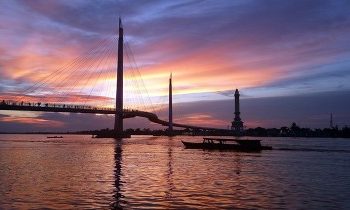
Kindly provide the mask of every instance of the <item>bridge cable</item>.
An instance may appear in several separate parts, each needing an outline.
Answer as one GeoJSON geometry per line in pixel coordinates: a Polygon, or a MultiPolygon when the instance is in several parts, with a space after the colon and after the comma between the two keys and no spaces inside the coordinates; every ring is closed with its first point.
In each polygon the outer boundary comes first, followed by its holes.
{"type": "MultiPolygon", "coordinates": [[[[101,54],[103,54],[109,49],[104,46],[102,50],[98,49],[97,52],[101,52],[100,53],[95,61],[93,60],[89,60],[88,59],[89,65],[86,66],[85,63],[80,63],[77,67],[77,71],[72,72],[69,76],[66,77],[69,78],[62,83],[60,83],[61,88],[63,86],[68,86],[71,88],[69,88],[64,92],[62,93],[69,93],[69,91],[73,91],[77,86],[81,86],[80,91],[79,93],[83,92],[82,91],[87,85],[90,81],[91,78],[94,73],[94,67],[96,64],[97,63],[101,62],[101,54]],[[79,73],[83,70],[82,74],[77,77],[75,77],[74,73],[79,73]],[[77,79],[71,82],[74,84],[73,86],[70,84],[71,80],[70,78],[75,78],[77,79]],[[81,81],[85,82],[83,86],[81,83],[81,81]]],[[[96,58],[95,56],[94,59],[96,58]]]]}
{"type": "MultiPolygon", "coordinates": [[[[141,85],[143,88],[146,94],[149,104],[150,107],[153,112],[155,111],[147,89],[143,80],[137,64],[132,50],[128,42],[126,40],[126,47],[130,53],[132,61],[134,64],[139,80],[141,80],[141,85]]],[[[138,82],[137,83],[138,85],[138,82]]]]}
{"type": "MultiPolygon", "coordinates": [[[[24,89],[23,94],[18,100],[16,97],[16,100],[21,101],[28,93],[33,92],[37,90],[45,85],[52,79],[58,76],[67,69],[69,69],[73,64],[73,66],[79,61],[83,59],[85,55],[81,55],[73,60],[73,62],[65,64],[65,65],[59,68],[58,69],[58,70],[53,72],[38,82],[34,84],[25,90],[24,89]]],[[[97,44],[97,45],[101,45],[104,40],[100,40],[97,44]]],[[[93,49],[89,51],[88,54],[91,54],[93,51],[93,49]]]]}
{"type": "MultiPolygon", "coordinates": [[[[65,80],[61,83],[58,85],[63,88],[62,89],[67,86],[69,88],[67,88],[59,94],[62,95],[68,95],[79,86],[80,88],[78,92],[74,94],[76,94],[76,96],[82,97],[82,93],[85,89],[89,83],[91,79],[94,74],[94,67],[96,64],[101,62],[101,54],[103,54],[109,49],[104,46],[102,50],[98,49],[95,51],[100,53],[97,58],[96,61],[92,60],[93,61],[89,60],[88,59],[89,63],[87,66],[83,63],[78,64],[77,69],[72,72],[70,73],[72,74],[67,75],[65,80]],[[78,72],[79,73],[82,69],[84,70],[81,75],[79,75],[75,76],[74,74],[78,72]],[[76,78],[76,79],[72,81],[72,83],[75,85],[71,85],[71,78],[76,78]],[[82,83],[83,80],[83,85],[82,83]]],[[[64,98],[61,99],[64,100],[64,98]]]]}
{"type": "MultiPolygon", "coordinates": [[[[96,84],[100,77],[102,72],[103,71],[105,66],[106,66],[106,63],[109,58],[109,57],[113,52],[114,51],[109,48],[107,52],[105,53],[103,57],[105,58],[103,59],[101,63],[100,61],[96,69],[100,69],[98,73],[98,75],[93,84],[89,94],[84,103],[84,105],[85,105],[87,101],[90,97],[92,94],[92,93],[96,86],[96,84]],[[102,64],[102,65],[100,68],[100,64],[102,64]]],[[[103,81],[105,81],[104,79],[103,81]]]]}

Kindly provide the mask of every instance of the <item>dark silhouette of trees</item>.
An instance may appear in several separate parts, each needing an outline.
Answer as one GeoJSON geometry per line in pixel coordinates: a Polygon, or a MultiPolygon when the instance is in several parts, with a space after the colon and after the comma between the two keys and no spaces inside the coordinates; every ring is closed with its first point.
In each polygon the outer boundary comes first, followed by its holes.
{"type": "MultiPolygon", "coordinates": [[[[196,129],[192,129],[174,130],[172,135],[183,135],[206,136],[246,136],[269,137],[315,137],[338,138],[350,138],[350,128],[346,126],[340,129],[336,126],[332,128],[316,129],[302,128],[293,122],[290,127],[284,126],[280,128],[263,128],[261,127],[245,129],[243,133],[236,133],[230,130],[224,131],[215,131],[196,129]]],[[[151,130],[147,128],[141,129],[140,128],[132,129],[125,129],[125,133],[129,135],[146,135],[165,136],[169,135],[168,129],[160,130],[151,130]]],[[[105,128],[107,129],[86,131],[71,132],[74,134],[85,134],[105,136],[111,136],[115,132],[113,129],[105,128]]]]}
{"type": "Polygon", "coordinates": [[[244,135],[249,136],[258,136],[265,137],[263,136],[280,137],[317,137],[340,138],[350,138],[350,129],[346,126],[341,129],[340,129],[336,126],[332,128],[317,129],[303,128],[299,127],[295,122],[293,122],[290,127],[285,127],[285,126],[278,129],[276,128],[269,128],[267,129],[259,127],[255,128],[252,128],[245,130],[244,135]]]}

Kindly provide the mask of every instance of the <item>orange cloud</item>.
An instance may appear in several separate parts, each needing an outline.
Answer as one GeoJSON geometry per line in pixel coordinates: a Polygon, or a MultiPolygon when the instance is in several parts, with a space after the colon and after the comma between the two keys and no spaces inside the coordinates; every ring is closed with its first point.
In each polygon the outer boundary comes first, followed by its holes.
{"type": "Polygon", "coordinates": [[[228,122],[223,120],[217,119],[216,119],[212,116],[208,114],[202,114],[196,113],[194,114],[186,115],[182,117],[176,118],[175,117],[174,122],[181,122],[181,124],[193,125],[207,127],[226,128],[228,124],[228,122]]]}
{"type": "Polygon", "coordinates": [[[181,56],[175,59],[152,65],[141,67],[147,88],[149,88],[152,95],[167,95],[168,78],[171,71],[173,74],[174,94],[198,93],[205,92],[213,92],[223,90],[232,89],[236,87],[243,88],[259,86],[271,82],[283,74],[273,67],[269,68],[265,67],[256,68],[245,66],[241,62],[227,56],[220,56],[230,53],[225,49],[219,49],[214,51],[211,49],[204,49],[196,51],[189,55],[185,56],[181,56]]]}
{"type": "Polygon", "coordinates": [[[102,96],[76,95],[78,94],[62,95],[49,95],[49,94],[33,96],[34,95],[20,95],[9,93],[4,93],[0,95],[0,99],[7,100],[19,103],[23,101],[24,102],[39,103],[37,102],[46,103],[67,103],[76,104],[97,102],[101,104],[105,104],[111,101],[113,101],[113,98],[106,97],[102,96]]]}
{"type": "Polygon", "coordinates": [[[67,89],[73,86],[77,88],[87,86],[98,83],[95,79],[105,78],[113,74],[111,69],[115,69],[116,58],[113,54],[115,53],[114,47],[109,45],[106,41],[101,41],[95,44],[91,43],[92,49],[81,49],[81,47],[68,45],[60,45],[61,40],[54,33],[50,39],[41,37],[40,34],[33,33],[27,36],[24,43],[16,50],[16,54],[6,61],[2,62],[2,73],[8,78],[13,80],[22,79],[28,82],[39,83],[46,87],[61,88],[67,89]],[[103,42],[107,47],[96,47],[103,42]]]}
{"type": "MultiPolygon", "coordinates": [[[[173,94],[185,94],[213,92],[237,88],[243,88],[259,86],[270,82],[280,75],[276,69],[264,67],[256,68],[245,66],[243,61],[231,55],[234,48],[225,42],[215,44],[215,50],[209,46],[189,50],[185,40],[176,38],[164,40],[154,45],[147,45],[147,51],[153,52],[136,55],[136,60],[141,61],[138,71],[132,68],[132,63],[129,55],[125,53],[124,58],[125,63],[124,74],[124,95],[129,107],[141,102],[149,97],[164,96],[168,94],[168,79],[170,72],[173,72],[173,94]],[[139,73],[143,74],[141,78],[139,73]]],[[[41,41],[37,37],[41,35],[35,34],[29,35],[26,41],[18,51],[17,56],[10,61],[4,63],[4,69],[7,77],[13,80],[22,79],[28,83],[37,84],[24,91],[17,91],[18,94],[26,95],[21,100],[37,101],[39,99],[44,102],[73,102],[104,103],[108,101],[109,105],[113,107],[112,98],[115,98],[116,61],[115,48],[117,43],[106,43],[111,45],[92,49],[96,51],[98,56],[91,56],[86,59],[86,53],[77,46],[66,45],[60,46],[45,39],[41,41]],[[45,49],[51,49],[49,54],[45,49]],[[84,95],[93,95],[88,97],[84,95]]]]}
{"type": "Polygon", "coordinates": [[[22,117],[14,116],[16,117],[10,116],[3,116],[5,117],[0,117],[0,121],[4,122],[19,123],[28,124],[32,124],[36,125],[40,127],[61,127],[65,124],[62,122],[53,120],[49,120],[38,118],[26,117],[22,117]]]}
{"type": "MultiPolygon", "coordinates": [[[[29,82],[37,84],[23,93],[13,94],[7,94],[4,98],[8,100],[26,101],[52,103],[85,103],[108,106],[114,106],[113,101],[115,97],[116,59],[112,51],[104,54],[105,58],[92,57],[88,59],[71,59],[82,55],[78,48],[70,47],[62,47],[58,49],[60,55],[44,56],[37,52],[37,46],[36,39],[29,39],[19,52],[19,56],[4,67],[12,80],[22,78],[29,82]]],[[[125,63],[124,76],[124,89],[125,105],[132,108],[142,105],[148,97],[164,96],[168,94],[168,81],[169,73],[173,71],[173,94],[185,94],[211,92],[236,88],[241,88],[259,86],[269,82],[279,75],[275,69],[256,69],[244,67],[238,62],[227,56],[218,57],[228,53],[226,48],[219,48],[215,52],[209,48],[195,50],[191,55],[172,57],[139,67],[138,71],[130,67],[130,63],[125,63]]],[[[166,52],[181,51],[181,42],[177,40],[172,40],[157,46],[157,52],[166,47],[166,52]]],[[[49,48],[49,44],[43,44],[42,49],[49,48]]]]}
{"type": "MultiPolygon", "coordinates": [[[[259,86],[270,82],[282,75],[274,68],[268,68],[264,67],[256,68],[246,66],[238,59],[230,56],[232,49],[224,43],[219,43],[215,50],[211,48],[201,48],[185,53],[186,47],[183,40],[171,39],[150,47],[153,52],[161,52],[170,56],[158,56],[161,60],[154,61],[147,55],[140,55],[141,61],[144,65],[139,66],[139,72],[131,67],[130,58],[125,55],[124,82],[124,95],[128,105],[139,104],[148,97],[164,96],[168,94],[168,81],[169,73],[173,71],[173,94],[185,94],[213,92],[237,88],[243,88],[259,86]],[[142,73],[142,79],[139,74],[142,73]]],[[[108,106],[114,106],[111,99],[115,98],[116,56],[112,46],[99,56],[95,56],[85,59],[81,50],[73,46],[56,46],[55,54],[42,54],[39,49],[53,48],[49,42],[38,42],[34,33],[27,41],[19,51],[17,56],[10,62],[5,63],[4,69],[10,79],[23,79],[27,82],[37,84],[29,89],[20,100],[37,100],[32,95],[38,95],[41,101],[54,103],[60,101],[64,103],[73,102],[99,103],[108,101],[108,106]],[[93,95],[88,97],[83,95],[93,95]]],[[[18,91],[18,94],[24,94],[23,92],[18,91]]],[[[156,53],[150,55],[157,55],[156,53]]]]}

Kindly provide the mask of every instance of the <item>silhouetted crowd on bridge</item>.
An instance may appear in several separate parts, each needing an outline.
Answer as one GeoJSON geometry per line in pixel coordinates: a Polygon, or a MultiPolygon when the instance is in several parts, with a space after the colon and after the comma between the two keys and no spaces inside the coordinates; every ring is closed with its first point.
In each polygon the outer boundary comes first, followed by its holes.
{"type": "MultiPolygon", "coordinates": [[[[71,109],[90,110],[98,110],[111,111],[115,111],[115,108],[103,107],[95,107],[87,105],[79,105],[65,104],[45,103],[38,102],[36,103],[30,102],[26,102],[22,101],[20,102],[8,100],[2,100],[0,104],[1,105],[9,106],[24,107],[34,107],[53,108],[71,109]]],[[[139,110],[127,108],[125,110],[132,112],[138,112],[139,110]]]]}
{"type": "Polygon", "coordinates": [[[2,100],[1,105],[16,106],[36,107],[58,108],[77,109],[98,110],[106,110],[113,111],[114,109],[115,108],[101,107],[94,107],[87,105],[80,105],[64,104],[46,103],[36,102],[38,103],[24,102],[25,101],[20,102],[12,101],[8,101],[2,100]]]}

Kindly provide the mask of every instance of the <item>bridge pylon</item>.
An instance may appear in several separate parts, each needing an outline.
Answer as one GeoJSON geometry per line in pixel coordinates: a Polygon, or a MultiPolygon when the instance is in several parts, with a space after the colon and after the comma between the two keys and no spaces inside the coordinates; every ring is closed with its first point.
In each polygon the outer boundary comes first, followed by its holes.
{"type": "Polygon", "coordinates": [[[173,130],[173,120],[172,103],[172,74],[170,74],[169,83],[169,119],[168,132],[168,136],[172,136],[174,135],[173,130]]]}
{"type": "Polygon", "coordinates": [[[118,138],[124,137],[123,134],[123,29],[121,20],[119,17],[119,27],[118,48],[118,55],[117,72],[117,76],[116,97],[116,103],[115,122],[114,127],[115,133],[115,137],[118,138]]]}

